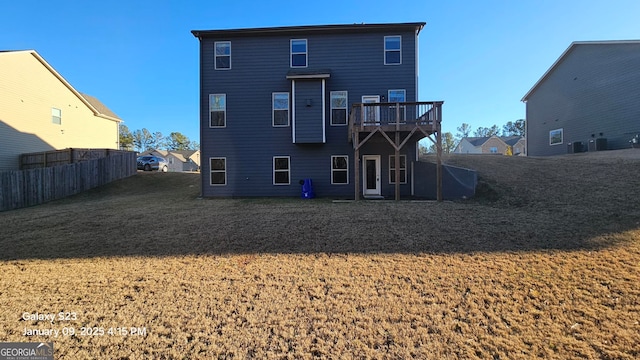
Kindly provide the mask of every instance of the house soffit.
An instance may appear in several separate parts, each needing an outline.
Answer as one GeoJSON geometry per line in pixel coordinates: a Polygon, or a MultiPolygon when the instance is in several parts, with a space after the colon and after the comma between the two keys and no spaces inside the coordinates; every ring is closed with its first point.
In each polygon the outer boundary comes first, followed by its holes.
{"type": "Polygon", "coordinates": [[[331,74],[330,75],[331,71],[327,69],[323,69],[319,70],[291,70],[286,74],[286,79],[290,80],[305,79],[325,79],[330,78],[331,74]]]}

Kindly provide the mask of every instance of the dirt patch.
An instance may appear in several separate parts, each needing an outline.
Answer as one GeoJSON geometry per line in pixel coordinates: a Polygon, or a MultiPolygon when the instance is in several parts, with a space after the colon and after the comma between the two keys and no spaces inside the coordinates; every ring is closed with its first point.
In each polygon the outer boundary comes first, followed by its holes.
{"type": "Polygon", "coordinates": [[[629,153],[622,157],[570,156],[547,158],[521,158],[497,156],[454,156],[444,159],[448,163],[477,169],[483,185],[478,197],[464,202],[379,202],[333,203],[328,199],[303,200],[295,199],[199,199],[199,176],[194,174],[144,173],[68,199],[26,209],[0,213],[0,341],[54,341],[58,358],[165,358],[505,358],[637,358],[640,339],[640,226],[638,169],[640,160],[629,153]],[[76,312],[76,319],[52,324],[23,319],[23,312],[57,313],[76,312]],[[24,335],[25,328],[75,328],[76,336],[24,335]],[[128,335],[113,330],[126,327],[128,335]]]}

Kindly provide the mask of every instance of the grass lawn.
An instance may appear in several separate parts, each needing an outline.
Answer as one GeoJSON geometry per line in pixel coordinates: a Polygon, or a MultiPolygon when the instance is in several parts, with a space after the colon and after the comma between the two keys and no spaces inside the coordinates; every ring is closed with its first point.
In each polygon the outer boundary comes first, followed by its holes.
{"type": "Polygon", "coordinates": [[[495,156],[450,156],[444,162],[479,170],[478,197],[462,202],[379,202],[334,203],[327,199],[199,199],[199,175],[171,173],[143,173],[70,198],[35,207],[0,213],[0,341],[54,341],[56,359],[150,359],[343,358],[436,359],[445,358],[486,359],[634,359],[640,356],[640,150],[628,150],[545,158],[526,158],[495,156]],[[57,314],[54,322],[30,319],[33,314],[57,314]],[[53,332],[45,335],[30,335],[33,330],[53,332]]]}

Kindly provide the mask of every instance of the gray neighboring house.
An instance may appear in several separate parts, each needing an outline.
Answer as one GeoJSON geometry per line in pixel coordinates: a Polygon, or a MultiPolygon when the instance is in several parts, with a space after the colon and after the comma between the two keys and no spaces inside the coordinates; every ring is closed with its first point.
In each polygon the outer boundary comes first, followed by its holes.
{"type": "Polygon", "coordinates": [[[629,141],[640,132],[640,39],[626,41],[587,41],[573,42],[522,99],[526,104],[526,133],[527,155],[532,156],[543,156],[564,154],[574,152],[625,148],[630,146],[629,141]]]}

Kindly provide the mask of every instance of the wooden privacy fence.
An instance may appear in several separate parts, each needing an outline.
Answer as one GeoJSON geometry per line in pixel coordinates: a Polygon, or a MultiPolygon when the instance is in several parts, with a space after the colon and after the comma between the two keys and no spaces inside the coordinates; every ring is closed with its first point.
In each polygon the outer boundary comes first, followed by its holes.
{"type": "Polygon", "coordinates": [[[79,193],[108,183],[113,181],[134,175],[137,171],[136,164],[136,152],[113,151],[115,152],[106,157],[84,161],[58,166],[37,168],[24,170],[0,172],[0,211],[3,211],[36,205],[79,193]]]}
{"type": "Polygon", "coordinates": [[[23,170],[37,168],[57,166],[106,157],[123,152],[123,151],[111,149],[96,149],[74,148],[68,148],[61,150],[55,150],[43,152],[28,153],[20,155],[20,169],[23,170]]]}

